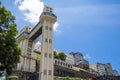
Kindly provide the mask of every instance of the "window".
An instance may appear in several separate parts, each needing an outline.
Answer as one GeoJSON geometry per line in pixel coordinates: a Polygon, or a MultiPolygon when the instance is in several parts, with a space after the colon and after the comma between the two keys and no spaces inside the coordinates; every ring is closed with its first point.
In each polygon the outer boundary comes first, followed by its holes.
{"type": "Polygon", "coordinates": [[[52,13],[52,8],[50,8],[50,12],[52,13]]]}
{"type": "Polygon", "coordinates": [[[59,66],[59,62],[58,60],[58,64],[59,66]]]}
{"type": "Polygon", "coordinates": [[[50,52],[49,57],[50,58],[52,58],[52,54],[50,52]]]}
{"type": "Polygon", "coordinates": [[[57,65],[57,61],[55,61],[55,65],[57,65]]]}
{"type": "Polygon", "coordinates": [[[48,74],[47,73],[47,70],[44,70],[44,75],[48,74]]]}
{"type": "Polygon", "coordinates": [[[28,45],[30,48],[32,46],[32,42],[33,41],[29,40],[28,45]]]}
{"type": "Polygon", "coordinates": [[[52,8],[49,9],[52,10],[52,8]]]}
{"type": "Polygon", "coordinates": [[[49,11],[52,13],[52,10],[49,11]]]}
{"type": "Polygon", "coordinates": [[[49,39],[49,43],[52,43],[52,41],[53,40],[49,39]]]}
{"type": "Polygon", "coordinates": [[[46,37],[45,42],[48,42],[48,39],[46,37]]]}
{"type": "Polygon", "coordinates": [[[61,65],[62,67],[62,63],[61,61],[61,65]]]}
{"type": "Polygon", "coordinates": [[[65,66],[65,63],[63,63],[63,66],[65,66]]]}
{"type": "Polygon", "coordinates": [[[66,68],[68,66],[66,62],[66,68]]]}
{"type": "Polygon", "coordinates": [[[47,12],[50,10],[46,9],[47,12]]]}
{"type": "Polygon", "coordinates": [[[51,75],[51,70],[49,70],[48,74],[51,75]]]}
{"type": "Polygon", "coordinates": [[[47,29],[45,30],[48,30],[48,26],[44,27],[47,29]]]}
{"type": "Polygon", "coordinates": [[[47,53],[45,53],[45,57],[47,57],[47,53]]]}
{"type": "Polygon", "coordinates": [[[49,30],[52,31],[52,29],[53,28],[49,27],[49,30]]]}

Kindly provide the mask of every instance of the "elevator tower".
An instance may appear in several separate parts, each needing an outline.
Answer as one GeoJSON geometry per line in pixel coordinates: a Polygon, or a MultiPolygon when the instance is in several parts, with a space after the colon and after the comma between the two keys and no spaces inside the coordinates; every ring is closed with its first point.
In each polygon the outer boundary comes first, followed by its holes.
{"type": "Polygon", "coordinates": [[[35,58],[32,56],[34,56],[33,52],[34,54],[33,48],[34,50],[34,45],[39,36],[42,35],[41,50],[40,67],[39,76],[39,80],[53,80],[54,75],[53,74],[54,70],[53,59],[53,26],[55,23],[57,19],[57,16],[53,13],[53,9],[50,7],[46,6],[45,5],[42,13],[39,19],[39,21],[35,27],[33,28],[31,28],[27,27],[22,30],[16,37],[16,41],[17,40],[22,51],[22,54],[20,60],[21,61],[17,66],[17,70],[27,71],[28,72],[34,72],[30,70],[34,70],[34,71],[36,70],[32,68],[35,68],[35,58]]]}
{"type": "Polygon", "coordinates": [[[54,70],[53,57],[53,26],[56,21],[57,17],[53,14],[53,9],[49,7],[45,6],[45,7],[41,16],[40,17],[40,24],[41,24],[43,28],[42,29],[42,42],[41,53],[40,68],[40,72],[41,70],[40,74],[39,78],[41,78],[38,80],[53,80],[54,74],[53,75],[54,70]]]}

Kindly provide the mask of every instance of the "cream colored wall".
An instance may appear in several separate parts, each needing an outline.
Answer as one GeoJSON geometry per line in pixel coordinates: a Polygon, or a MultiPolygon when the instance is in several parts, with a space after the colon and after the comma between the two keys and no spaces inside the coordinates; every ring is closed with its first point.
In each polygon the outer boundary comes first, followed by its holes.
{"type": "Polygon", "coordinates": [[[19,43],[20,44],[18,44],[21,49],[21,54],[20,63],[17,64],[17,70],[30,71],[36,72],[35,71],[36,66],[35,68],[36,65],[36,54],[35,53],[27,54],[28,45],[28,41],[29,39],[25,37],[27,36],[21,36],[21,37],[17,39],[19,43]]]}
{"type": "MultiPolygon", "coordinates": [[[[41,51],[40,70],[41,73],[39,77],[40,79],[38,80],[53,80],[53,74],[54,70],[53,61],[54,63],[53,59],[53,24],[55,23],[56,19],[55,17],[47,15],[46,17],[46,15],[42,15],[40,18],[40,23],[38,23],[38,25],[36,27],[27,37],[24,35],[20,36],[17,40],[21,43],[19,45],[22,51],[21,61],[18,65],[18,67],[23,67],[24,69],[24,71],[32,71],[32,68],[34,71],[36,67],[35,65],[36,61],[35,63],[36,59],[36,53],[35,55],[33,51],[30,52],[32,53],[28,54],[27,54],[28,52],[28,41],[36,32],[37,31],[42,27],[42,44],[41,49],[42,47],[41,51]],[[45,29],[46,25],[47,26],[49,27],[48,30],[45,29]],[[47,73],[45,76],[44,71],[45,69],[47,72],[47,73]],[[51,71],[51,75],[48,74],[49,71],[51,71]],[[49,39],[50,41],[51,39],[52,43],[49,43],[49,39]],[[47,57],[45,57],[45,53],[47,53],[47,57]],[[45,42],[46,39],[48,39],[48,42],[45,42]],[[50,28],[52,28],[52,30],[49,29],[50,28]],[[51,55],[51,57],[48,56],[51,55]]],[[[48,8],[48,11],[47,12],[53,13],[53,12],[52,8],[48,7],[45,7],[44,10],[48,8]]],[[[32,50],[33,50],[34,41],[33,43],[32,41],[32,50]]]]}
{"type": "Polygon", "coordinates": [[[97,65],[95,63],[94,65],[90,65],[90,69],[91,68],[98,72],[97,65]]]}

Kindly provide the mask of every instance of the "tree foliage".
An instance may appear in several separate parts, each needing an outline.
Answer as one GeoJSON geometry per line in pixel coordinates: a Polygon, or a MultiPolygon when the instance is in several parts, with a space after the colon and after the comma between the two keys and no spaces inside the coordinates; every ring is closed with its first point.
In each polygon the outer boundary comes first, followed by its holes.
{"type": "Polygon", "coordinates": [[[65,80],[86,80],[84,79],[76,77],[77,78],[75,78],[67,76],[66,75],[65,80]]]}
{"type": "Polygon", "coordinates": [[[54,53],[54,58],[63,60],[64,61],[65,61],[67,56],[66,56],[64,52],[59,52],[58,54],[55,50],[54,53]]]}
{"type": "Polygon", "coordinates": [[[65,61],[67,56],[66,56],[64,52],[60,52],[59,54],[59,58],[64,61],[65,61]]]}
{"type": "Polygon", "coordinates": [[[56,53],[58,52],[54,51],[54,58],[59,59],[59,54],[56,53]]]}
{"type": "Polygon", "coordinates": [[[19,62],[21,52],[19,47],[18,46],[18,45],[16,41],[15,37],[17,33],[16,25],[14,19],[15,21],[15,17],[13,16],[12,16],[11,12],[6,9],[5,7],[0,4],[0,62],[3,66],[4,65],[5,68],[8,74],[10,74],[12,72],[12,68],[15,64],[19,62]]]}

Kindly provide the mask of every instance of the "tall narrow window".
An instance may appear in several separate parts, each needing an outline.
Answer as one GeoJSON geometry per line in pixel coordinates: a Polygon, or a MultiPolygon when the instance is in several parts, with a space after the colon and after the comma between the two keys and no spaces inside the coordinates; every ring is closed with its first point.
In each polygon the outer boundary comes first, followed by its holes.
{"type": "Polygon", "coordinates": [[[52,54],[50,52],[49,57],[50,58],[52,58],[52,54]]]}
{"type": "Polygon", "coordinates": [[[49,43],[52,43],[52,41],[53,40],[49,39],[49,43]]]}
{"type": "Polygon", "coordinates": [[[48,26],[44,27],[47,29],[45,30],[48,30],[48,26]]]}
{"type": "Polygon", "coordinates": [[[52,31],[52,29],[53,28],[49,27],[49,30],[52,31]]]}
{"type": "Polygon", "coordinates": [[[46,37],[45,42],[48,42],[48,39],[46,37]]]}
{"type": "Polygon", "coordinates": [[[48,74],[47,73],[47,70],[44,70],[44,75],[48,74]]]}
{"type": "Polygon", "coordinates": [[[49,70],[48,74],[51,75],[51,70],[49,70]]]}
{"type": "Polygon", "coordinates": [[[46,56],[44,57],[47,57],[47,53],[43,54],[46,56]]]}

